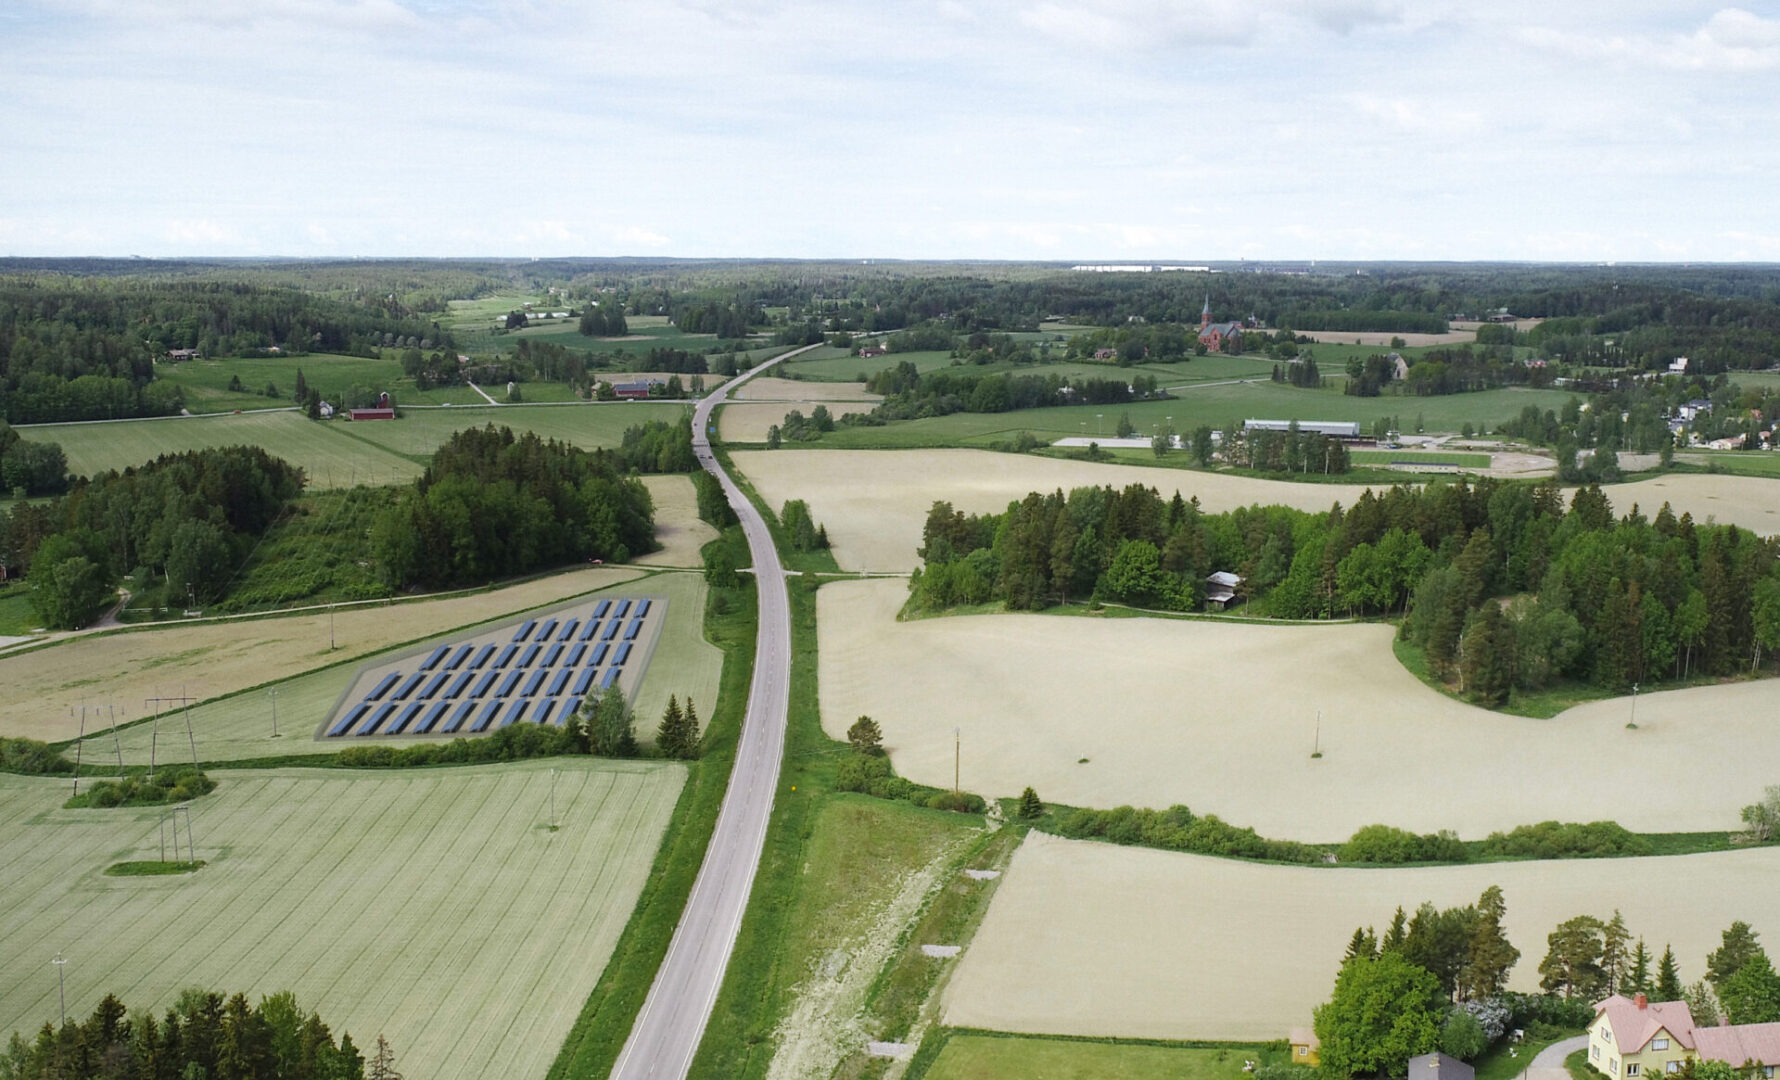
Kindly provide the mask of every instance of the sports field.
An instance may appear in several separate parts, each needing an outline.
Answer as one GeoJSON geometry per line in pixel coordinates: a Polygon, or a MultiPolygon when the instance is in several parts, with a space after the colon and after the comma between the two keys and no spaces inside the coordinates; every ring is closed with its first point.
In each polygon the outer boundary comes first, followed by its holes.
{"type": "Polygon", "coordinates": [[[1465,423],[1493,425],[1518,415],[1526,405],[1557,410],[1574,395],[1564,391],[1512,388],[1426,398],[1392,397],[1362,398],[1343,395],[1337,388],[1309,390],[1266,381],[1187,387],[1170,399],[1101,406],[1062,406],[991,414],[965,413],[895,423],[882,428],[844,429],[823,438],[824,448],[898,448],[987,445],[1027,430],[1046,442],[1069,436],[1112,436],[1120,414],[1128,414],[1139,431],[1146,434],[1159,425],[1171,422],[1177,431],[1188,432],[1201,425],[1221,430],[1250,418],[1310,421],[1355,421],[1367,428],[1378,418],[1396,418],[1411,432],[1419,416],[1429,432],[1458,432],[1465,423]]]}
{"type": "Polygon", "coordinates": [[[219,621],[187,626],[174,624],[114,634],[80,636],[42,650],[0,659],[0,684],[9,688],[0,705],[0,734],[58,741],[77,735],[79,705],[107,703],[134,720],[144,715],[146,698],[185,695],[204,700],[344,661],[359,659],[407,642],[558,601],[637,578],[637,570],[615,567],[580,569],[496,590],[430,601],[337,608],[331,618],[326,610],[268,619],[219,621]],[[337,648],[330,650],[330,620],[337,648]]]}
{"type": "Polygon", "coordinates": [[[899,776],[948,788],[954,776],[954,730],[962,734],[962,786],[985,796],[1016,797],[1029,784],[1049,801],[1105,808],[1126,804],[1160,809],[1178,803],[1280,839],[1337,843],[1365,824],[1383,823],[1424,832],[1450,828],[1466,839],[1548,819],[1579,822],[1612,819],[1635,831],[1664,832],[1738,829],[1740,811],[1780,776],[1780,729],[1773,724],[1774,682],[1742,682],[1639,695],[1633,731],[1627,698],[1589,703],[1547,721],[1495,713],[1442,696],[1407,672],[1391,652],[1393,628],[1383,624],[1272,626],[1213,621],[995,614],[894,621],[907,589],[899,579],[832,582],[818,592],[820,700],[825,731],[838,739],[859,714],[875,718],[899,776]]]}
{"type": "Polygon", "coordinates": [[[1142,1037],[1259,1040],[1281,1038],[1289,1026],[1309,1026],[1313,1009],[1328,999],[1344,948],[1357,925],[1384,930],[1398,904],[1412,912],[1425,900],[1444,907],[1473,903],[1489,884],[1502,887],[1507,905],[1505,929],[1522,954],[1508,981],[1510,989],[1536,992],[1547,936],[1558,923],[1582,913],[1608,919],[1617,908],[1631,931],[1658,951],[1672,944],[1685,983],[1703,977],[1705,956],[1733,920],[1745,920],[1766,934],[1780,926],[1780,894],[1770,886],[1780,868],[1780,849],[1657,858],[1508,863],[1404,870],[1283,867],[1057,838],[1033,832],[1020,848],[946,994],[944,1019],[948,1024],[1013,1031],[1142,1037]]]}
{"type": "MultiPolygon", "coordinates": [[[[732,459],[772,507],[792,498],[806,498],[816,519],[828,528],[838,565],[847,570],[914,569],[924,520],[934,500],[947,500],[966,513],[1000,512],[1028,492],[1138,483],[1154,487],[1167,499],[1177,490],[1185,497],[1197,496],[1206,511],[1218,512],[1253,504],[1280,504],[1310,511],[1327,510],[1335,501],[1349,507],[1366,487],[1348,484],[1311,484],[1190,470],[1107,464],[968,450],[846,452],[789,448],[776,451],[737,451],[732,459]]],[[[1759,478],[1694,474],[1610,486],[1605,490],[1617,513],[1628,513],[1635,501],[1648,516],[1666,500],[1703,522],[1709,515],[1765,535],[1780,534],[1780,484],[1759,478]]]]}
{"type": "Polygon", "coordinates": [[[560,760],[507,765],[369,773],[292,770],[228,772],[215,793],[192,804],[192,827],[203,869],[188,875],[112,878],[101,872],[115,861],[159,859],[159,810],[61,810],[67,783],[0,776],[0,814],[12,824],[0,842],[0,970],[0,1032],[32,1032],[58,1017],[57,972],[45,961],[58,949],[66,959],[68,1014],[85,1017],[108,991],[133,1007],[160,1012],[190,985],[258,996],[287,989],[364,1048],[387,1035],[406,1075],[430,1077],[543,1076],[603,968],[640,892],[686,772],[677,765],[560,760]],[[558,831],[548,830],[553,770],[558,831]]]}

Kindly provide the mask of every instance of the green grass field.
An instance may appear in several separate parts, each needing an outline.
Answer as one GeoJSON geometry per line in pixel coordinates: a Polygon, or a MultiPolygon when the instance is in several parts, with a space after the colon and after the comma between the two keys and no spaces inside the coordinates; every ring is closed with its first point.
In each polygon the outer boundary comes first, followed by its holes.
{"type": "MultiPolygon", "coordinates": [[[[314,733],[362,665],[375,665],[422,645],[411,643],[191,707],[192,738],[188,739],[185,713],[165,713],[158,723],[140,723],[120,729],[115,746],[109,731],[91,733],[82,747],[82,760],[115,764],[119,750],[126,765],[175,762],[191,762],[193,738],[201,762],[224,762],[337,752],[340,744],[314,740],[314,733]],[[280,737],[273,738],[274,687],[280,737]]],[[[609,587],[611,594],[665,596],[669,601],[661,635],[633,700],[637,712],[639,739],[650,742],[669,695],[695,700],[701,716],[708,718],[715,703],[722,662],[721,652],[703,639],[702,624],[706,588],[700,574],[664,572],[609,587]]],[[[461,627],[441,626],[435,641],[454,639],[518,620],[525,612],[517,611],[461,627]]],[[[269,637],[286,632],[280,619],[240,623],[240,632],[269,637]]],[[[135,721],[148,714],[135,702],[126,704],[128,718],[135,721]]],[[[167,693],[178,694],[179,676],[171,666],[167,693]]],[[[106,693],[103,678],[92,684],[95,696],[106,693]]],[[[560,607],[560,599],[542,607],[560,607]]]]}
{"type": "MultiPolygon", "coordinates": [[[[1163,387],[1242,378],[1267,378],[1272,372],[1273,362],[1259,357],[1211,355],[1174,363],[1143,364],[1127,367],[1087,360],[1063,360],[1060,353],[1056,361],[1033,364],[960,365],[955,370],[961,374],[1001,373],[1066,376],[1072,379],[1089,378],[1129,379],[1140,373],[1155,376],[1163,387]]],[[[790,376],[816,381],[853,382],[906,361],[913,363],[921,373],[952,369],[952,355],[943,351],[908,352],[867,358],[848,355],[846,351],[825,346],[786,364],[790,376]]]]}
{"type": "Polygon", "coordinates": [[[1258,1047],[1196,1048],[1155,1043],[1082,1040],[961,1032],[952,1034],[931,1066],[921,1075],[922,1080],[1243,1080],[1245,1060],[1263,1060],[1265,1056],[1284,1057],[1274,1050],[1267,1055],[1258,1047]]]}
{"type": "Polygon", "coordinates": [[[1385,397],[1369,398],[1350,397],[1331,390],[1304,390],[1268,381],[1182,390],[1173,399],[1108,406],[1066,406],[993,414],[958,413],[943,417],[893,423],[884,427],[843,427],[818,442],[794,445],[835,449],[982,446],[1007,440],[1023,430],[1047,441],[1069,436],[1112,437],[1120,414],[1128,414],[1140,433],[1147,435],[1154,425],[1171,422],[1177,431],[1188,432],[1203,424],[1218,429],[1249,418],[1354,421],[1368,427],[1377,417],[1398,417],[1411,432],[1419,415],[1428,431],[1457,431],[1465,422],[1495,424],[1517,415],[1527,405],[1557,409],[1572,396],[1564,391],[1503,389],[1468,394],[1420,398],[1385,397]]]}
{"type": "Polygon", "coordinates": [[[1354,465],[1381,466],[1404,463],[1426,465],[1454,466],[1467,469],[1488,469],[1491,464],[1491,455],[1484,453],[1428,452],[1385,450],[1352,450],[1349,455],[1354,465]]]}
{"type": "Polygon", "coordinates": [[[490,424],[512,428],[517,432],[528,431],[586,449],[619,446],[625,429],[655,420],[673,421],[685,416],[691,406],[676,402],[617,402],[576,406],[511,405],[408,411],[397,421],[339,425],[346,436],[396,455],[424,461],[454,432],[490,424]]]}
{"type": "Polygon", "coordinates": [[[0,588],[0,637],[24,636],[43,624],[31,606],[28,586],[19,584],[0,588]]]}
{"type": "Polygon", "coordinates": [[[282,770],[227,772],[217,791],[191,805],[192,830],[203,867],[193,874],[107,878],[103,870],[116,862],[160,860],[160,810],[61,810],[67,783],[0,775],[0,815],[13,824],[0,839],[0,909],[5,912],[0,943],[0,1032],[30,1034],[59,1015],[57,973],[46,960],[58,948],[66,958],[67,1013],[85,1017],[108,991],[137,1009],[159,1012],[188,986],[259,996],[286,989],[364,1047],[386,1034],[406,1074],[439,1079],[543,1075],[603,968],[644,884],[686,772],[679,766],[572,758],[472,768],[377,772],[282,770]],[[552,786],[559,830],[547,829],[552,786]]]}
{"type": "Polygon", "coordinates": [[[1697,464],[1707,467],[1715,466],[1737,475],[1780,477],[1780,453],[1769,451],[1703,451],[1685,450],[1677,452],[1677,459],[1690,464],[1697,464]]]}

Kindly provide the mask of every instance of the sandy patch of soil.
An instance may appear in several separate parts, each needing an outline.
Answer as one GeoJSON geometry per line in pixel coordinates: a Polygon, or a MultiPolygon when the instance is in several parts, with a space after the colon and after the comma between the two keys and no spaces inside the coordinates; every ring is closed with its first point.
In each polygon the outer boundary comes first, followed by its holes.
{"type": "Polygon", "coordinates": [[[1719,524],[1734,524],[1765,536],[1780,535],[1780,483],[1768,478],[1722,475],[1673,474],[1627,484],[1614,485],[1604,489],[1617,514],[1629,513],[1634,501],[1646,516],[1653,516],[1666,500],[1675,514],[1690,513],[1698,524],[1714,517],[1719,524]]]}
{"type": "Polygon", "coordinates": [[[1535,992],[1547,935],[1562,920],[1584,913],[1605,917],[1620,909],[1633,935],[1673,945],[1684,981],[1698,980],[1723,928],[1739,918],[1760,928],[1780,925],[1780,894],[1770,886],[1780,868],[1779,849],[1637,860],[1534,862],[1404,870],[1357,870],[1279,867],[1032,835],[1022,845],[944,999],[947,1024],[1011,1031],[1162,1038],[1273,1039],[1293,1025],[1306,1025],[1331,990],[1344,947],[1358,924],[1385,928],[1399,903],[1410,911],[1425,900],[1442,907],[1472,903],[1489,884],[1502,886],[1507,904],[1506,931],[1522,954],[1510,977],[1510,989],[1535,992]]]}
{"type": "Polygon", "coordinates": [[[922,525],[933,502],[943,498],[967,513],[999,512],[1029,492],[1136,483],[1154,487],[1167,499],[1178,490],[1185,498],[1198,497],[1205,511],[1219,512],[1256,503],[1289,505],[1307,510],[1326,510],[1337,500],[1347,507],[1366,489],[1361,485],[1303,484],[1174,469],[1099,464],[975,450],[941,449],[900,451],[796,450],[736,452],[732,459],[772,507],[792,498],[806,498],[817,521],[827,526],[837,563],[846,570],[911,570],[917,567],[922,525]]]}
{"type": "Polygon", "coordinates": [[[962,729],[962,785],[985,796],[1014,797],[1030,784],[1047,800],[1095,807],[1187,805],[1274,837],[1316,842],[1342,841],[1361,825],[1381,822],[1426,832],[1451,827],[1466,839],[1536,821],[1614,819],[1639,832],[1736,829],[1739,811],[1780,775],[1780,728],[1772,723],[1777,683],[1751,682],[1639,695],[1635,730],[1625,729],[1631,706],[1625,698],[1592,703],[1547,721],[1502,715],[1461,703],[1429,689],[1404,670],[1391,651],[1393,628],[1379,624],[1272,626],[1221,622],[1003,614],[894,621],[907,589],[899,579],[828,583],[818,592],[820,708],[826,730],[837,739],[859,714],[878,720],[897,773],[920,783],[951,786],[954,726],[962,729]]]}
{"type": "Polygon", "coordinates": [[[330,652],[330,616],[325,610],[291,617],[182,626],[76,639],[52,648],[0,659],[0,685],[8,688],[0,707],[0,734],[55,741],[75,738],[81,728],[78,715],[70,716],[69,705],[110,704],[133,720],[153,710],[143,704],[148,697],[182,693],[203,700],[301,673],[331,663],[378,652],[396,644],[541,605],[636,578],[638,571],[616,567],[577,570],[491,592],[421,603],[385,604],[336,609],[332,628],[339,648],[330,652]]]}
{"type": "Polygon", "coordinates": [[[698,517],[695,491],[691,478],[683,475],[659,475],[641,477],[653,498],[656,538],[663,546],[661,550],[634,559],[638,565],[702,568],[701,547],[718,537],[716,530],[698,517]]]}
{"type": "Polygon", "coordinates": [[[854,382],[823,382],[786,379],[770,376],[762,376],[749,380],[732,395],[737,400],[750,401],[821,402],[860,401],[877,403],[882,400],[881,396],[867,391],[863,384],[854,382]]]}
{"type": "Polygon", "coordinates": [[[729,404],[723,407],[719,420],[719,435],[724,441],[761,443],[767,440],[769,427],[782,423],[787,413],[795,409],[808,416],[815,404],[822,404],[837,418],[850,414],[870,412],[876,405],[875,401],[818,401],[809,403],[789,402],[750,402],[729,404]]]}

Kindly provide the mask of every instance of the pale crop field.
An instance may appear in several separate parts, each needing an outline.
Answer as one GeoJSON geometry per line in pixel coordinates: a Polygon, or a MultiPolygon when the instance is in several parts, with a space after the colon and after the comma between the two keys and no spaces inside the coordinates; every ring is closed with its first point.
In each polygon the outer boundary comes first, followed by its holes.
{"type": "Polygon", "coordinates": [[[745,443],[765,443],[771,426],[782,424],[788,411],[796,410],[808,417],[816,404],[823,404],[836,419],[846,415],[871,412],[876,406],[875,402],[863,401],[837,401],[823,402],[819,400],[811,403],[791,402],[753,402],[724,405],[719,418],[719,434],[723,441],[745,443]]]}
{"type": "Polygon", "coordinates": [[[1536,992],[1547,936],[1559,923],[1582,913],[1609,919],[1616,908],[1657,955],[1672,944],[1684,982],[1703,977],[1706,955],[1732,920],[1745,920],[1766,936],[1780,931],[1779,849],[1656,858],[1525,862],[1397,870],[1282,867],[1031,834],[1018,851],[945,995],[946,1024],[1022,1032],[1137,1037],[1257,1040],[1282,1038],[1290,1026],[1309,1026],[1314,1008],[1328,999],[1345,948],[1356,926],[1369,925],[1383,933],[1398,904],[1411,913],[1425,900],[1444,907],[1472,904],[1490,884],[1502,887],[1506,902],[1505,930],[1522,955],[1510,976],[1509,989],[1536,992]]]}
{"type": "MultiPolygon", "coordinates": [[[[635,402],[572,405],[504,405],[406,411],[400,420],[342,424],[348,434],[381,447],[394,454],[427,458],[456,431],[487,426],[508,427],[519,433],[530,432],[588,450],[619,446],[625,428],[643,425],[650,420],[675,421],[685,416],[689,407],[682,403],[635,402]]],[[[499,400],[505,390],[485,388],[499,400]]]]}
{"type": "Polygon", "coordinates": [[[637,565],[688,568],[702,568],[702,546],[718,537],[717,531],[698,517],[695,488],[690,477],[683,475],[649,475],[640,478],[649,491],[653,501],[656,539],[662,546],[662,550],[637,557],[633,560],[637,565]]]}
{"type": "MultiPolygon", "coordinates": [[[[125,764],[191,762],[194,739],[198,761],[250,760],[267,756],[335,752],[343,748],[341,739],[316,740],[316,730],[362,666],[378,664],[427,647],[425,642],[365,657],[362,663],[344,663],[285,679],[269,687],[197,705],[188,712],[192,731],[188,737],[186,712],[164,710],[158,722],[121,729],[114,738],[109,728],[92,730],[81,745],[83,761],[115,765],[120,753],[125,764]],[[279,738],[272,737],[273,705],[277,710],[279,738]]],[[[614,593],[666,597],[669,602],[641,684],[633,694],[639,740],[650,742],[670,694],[696,702],[702,724],[711,717],[721,676],[722,652],[702,637],[702,611],[707,590],[700,574],[662,573],[640,582],[626,572],[614,593]]],[[[497,620],[479,620],[448,631],[442,620],[421,629],[419,633],[440,632],[428,641],[460,640],[477,630],[516,621],[523,611],[515,609],[500,614],[497,620]]],[[[352,746],[380,742],[410,745],[414,738],[353,738],[352,746]]],[[[133,720],[148,714],[135,705],[128,713],[133,720]]],[[[179,693],[176,682],[161,692],[179,693]]]]}
{"type": "Polygon", "coordinates": [[[852,383],[818,382],[762,376],[750,380],[735,391],[733,398],[738,401],[803,402],[881,401],[882,397],[865,389],[864,384],[852,383]]]}
{"type": "Polygon", "coordinates": [[[1780,728],[1772,722],[1780,688],[1766,680],[1639,695],[1634,731],[1626,698],[1589,703],[1547,721],[1495,713],[1442,696],[1409,674],[1391,653],[1392,627],[1383,624],[1257,625],[1218,621],[991,614],[894,621],[907,587],[898,579],[827,583],[818,593],[820,707],[825,730],[838,739],[860,714],[877,720],[897,773],[919,783],[952,786],[955,728],[960,731],[962,786],[985,796],[1016,797],[1029,784],[1046,800],[1091,807],[1186,805],[1277,839],[1341,842],[1362,825],[1383,823],[1424,832],[1451,828],[1468,840],[1538,820],[1614,820],[1635,831],[1663,832],[1737,829],[1739,811],[1780,779],[1780,728]]]}
{"type": "MultiPolygon", "coordinates": [[[[1255,504],[1279,504],[1309,511],[1326,511],[1335,501],[1351,507],[1366,486],[1293,482],[1178,469],[1103,464],[961,449],[845,451],[813,450],[737,451],[732,459],[771,507],[793,498],[807,499],[816,520],[827,527],[837,563],[846,570],[909,570],[917,567],[922,525],[934,500],[947,500],[966,513],[1000,512],[1030,492],[1137,483],[1156,488],[1166,500],[1178,490],[1185,499],[1197,496],[1207,513],[1255,504]]],[[[1685,475],[1607,487],[1606,492],[1617,513],[1627,513],[1635,501],[1648,517],[1667,499],[1677,514],[1690,511],[1698,522],[1714,515],[1720,523],[1737,524],[1765,535],[1780,534],[1780,483],[1753,477],[1685,475]]]]}
{"type": "Polygon", "coordinates": [[[74,738],[79,731],[78,710],[82,704],[114,706],[133,720],[147,714],[146,698],[183,694],[202,701],[339,662],[369,656],[401,644],[636,579],[638,570],[613,567],[580,569],[492,591],[420,602],[337,608],[331,619],[336,648],[330,650],[330,615],[326,610],[276,618],[220,621],[191,626],[169,625],[116,634],[76,637],[46,649],[0,658],[0,682],[8,691],[0,701],[0,734],[56,741],[74,738]]]}
{"type": "MultiPolygon", "coordinates": [[[[345,488],[357,483],[377,485],[406,482],[418,477],[422,468],[415,462],[343,432],[346,423],[329,424],[312,421],[295,411],[285,412],[38,426],[18,430],[25,439],[60,443],[67,456],[70,472],[81,475],[140,466],[163,454],[244,444],[263,447],[267,452],[304,469],[313,488],[345,488]]],[[[408,421],[384,422],[396,428],[408,421]]]]}
{"type": "Polygon", "coordinates": [[[543,1075],[597,981],[640,893],[686,773],[678,765],[560,760],[474,768],[357,773],[295,770],[223,773],[218,791],[191,804],[192,829],[203,868],[190,875],[112,878],[101,872],[117,861],[159,859],[159,809],[61,810],[67,783],[0,776],[0,813],[12,824],[0,842],[0,971],[0,1032],[32,1034],[59,1016],[57,977],[47,958],[58,949],[66,959],[68,1016],[84,1018],[108,991],[134,1008],[162,1011],[188,986],[257,997],[286,989],[363,1048],[386,1035],[405,1074],[439,1079],[543,1075]],[[553,771],[558,831],[548,830],[553,771]]]}

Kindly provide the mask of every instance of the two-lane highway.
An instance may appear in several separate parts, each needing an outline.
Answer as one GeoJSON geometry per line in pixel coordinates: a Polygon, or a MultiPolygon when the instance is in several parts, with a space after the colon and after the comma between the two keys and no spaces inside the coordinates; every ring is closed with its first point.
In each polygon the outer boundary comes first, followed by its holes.
{"type": "Polygon", "coordinates": [[[700,400],[693,417],[694,448],[701,466],[718,478],[739,518],[750,548],[758,594],[757,644],[748,702],[735,762],[711,842],[666,956],[611,1075],[617,1080],[681,1080],[686,1077],[714,1005],[741,923],[763,847],[779,775],[786,729],[791,644],[788,602],[784,572],[764,519],[713,458],[708,433],[714,410],[735,387],[802,349],[773,357],[700,400]]]}

